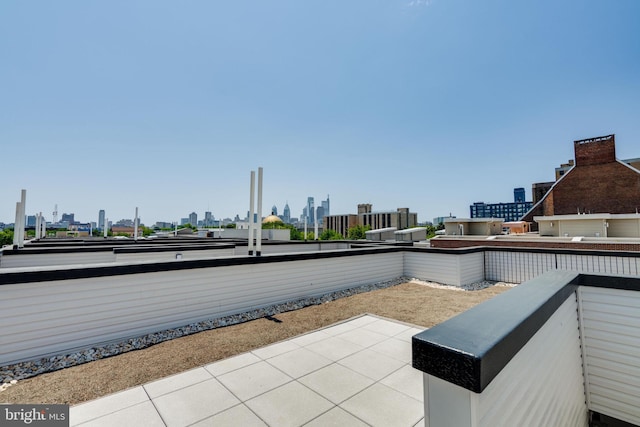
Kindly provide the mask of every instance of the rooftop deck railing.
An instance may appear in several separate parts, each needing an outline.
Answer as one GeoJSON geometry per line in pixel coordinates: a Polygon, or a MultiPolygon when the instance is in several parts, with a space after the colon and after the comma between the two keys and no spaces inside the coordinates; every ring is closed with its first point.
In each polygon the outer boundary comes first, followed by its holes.
{"type": "Polygon", "coordinates": [[[425,421],[430,427],[446,425],[469,426],[524,425],[531,426],[586,426],[593,414],[601,414],[636,425],[640,424],[640,289],[640,277],[588,275],[565,271],[552,271],[529,281],[458,316],[413,337],[413,367],[424,371],[425,421]]]}

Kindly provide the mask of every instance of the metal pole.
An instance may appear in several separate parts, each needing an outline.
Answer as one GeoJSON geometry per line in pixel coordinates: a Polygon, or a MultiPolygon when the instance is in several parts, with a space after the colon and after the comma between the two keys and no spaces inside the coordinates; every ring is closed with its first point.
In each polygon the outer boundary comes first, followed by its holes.
{"type": "Polygon", "coordinates": [[[21,212],[20,219],[19,240],[19,244],[18,242],[20,248],[24,247],[25,233],[25,226],[26,218],[25,220],[26,210],[26,190],[22,188],[21,193],[21,203],[20,208],[21,212]]]}
{"type": "Polygon", "coordinates": [[[319,227],[318,220],[317,208],[314,217],[314,240],[318,240],[318,225],[319,227]]]}
{"type": "Polygon", "coordinates": [[[258,199],[257,222],[256,228],[257,240],[256,255],[261,257],[261,251],[262,229],[262,190],[263,168],[259,166],[258,171],[258,199]]]}
{"type": "Polygon", "coordinates": [[[248,255],[251,256],[253,255],[254,239],[254,233],[253,235],[254,227],[253,228],[254,220],[254,203],[255,181],[255,171],[251,171],[250,178],[250,200],[249,219],[248,217],[249,222],[248,245],[248,255]]]}
{"type": "Polygon", "coordinates": [[[20,222],[21,206],[21,202],[16,202],[16,212],[14,226],[13,245],[16,247],[20,247],[19,242],[20,237],[19,232],[20,222]]]}
{"type": "Polygon", "coordinates": [[[135,210],[134,229],[134,240],[137,241],[138,235],[138,207],[136,207],[135,210]]]}

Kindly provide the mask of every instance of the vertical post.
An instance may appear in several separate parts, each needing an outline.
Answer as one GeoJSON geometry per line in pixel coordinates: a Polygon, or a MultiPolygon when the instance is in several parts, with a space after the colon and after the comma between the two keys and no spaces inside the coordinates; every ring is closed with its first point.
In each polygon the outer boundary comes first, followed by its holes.
{"type": "Polygon", "coordinates": [[[318,226],[319,228],[318,220],[318,216],[317,209],[314,216],[314,240],[318,240],[318,226]]]}
{"type": "Polygon", "coordinates": [[[20,235],[19,230],[20,226],[21,204],[21,202],[16,202],[16,212],[14,226],[13,245],[16,247],[21,247],[20,243],[20,235]]]}
{"type": "Polygon", "coordinates": [[[21,232],[20,238],[21,236],[20,243],[20,247],[24,246],[25,235],[26,217],[26,190],[22,188],[21,193],[21,221],[20,234],[21,232]]]}
{"type": "Polygon", "coordinates": [[[308,240],[307,239],[307,229],[308,213],[307,214],[304,219],[304,241],[308,240]]]}
{"type": "Polygon", "coordinates": [[[134,240],[137,241],[138,237],[138,207],[136,207],[135,210],[134,229],[134,240]]]}
{"type": "Polygon", "coordinates": [[[37,212],[36,216],[35,231],[35,238],[36,240],[39,239],[39,230],[40,220],[40,216],[37,212]]]}
{"type": "Polygon", "coordinates": [[[105,215],[103,230],[103,237],[106,238],[107,238],[108,234],[108,219],[105,215]]]}
{"type": "Polygon", "coordinates": [[[40,220],[41,225],[41,229],[40,234],[41,238],[45,238],[46,236],[46,221],[42,215],[41,213],[41,222],[40,220]]]}
{"type": "Polygon", "coordinates": [[[248,221],[249,219],[248,246],[248,255],[251,256],[253,255],[253,251],[254,233],[253,235],[254,227],[253,228],[254,220],[254,204],[255,182],[255,171],[251,171],[250,178],[250,203],[249,216],[248,221]]]}
{"type": "Polygon", "coordinates": [[[258,193],[257,197],[258,199],[257,216],[257,220],[256,231],[257,237],[256,256],[261,256],[261,251],[262,229],[262,188],[263,168],[259,166],[258,171],[258,193]]]}

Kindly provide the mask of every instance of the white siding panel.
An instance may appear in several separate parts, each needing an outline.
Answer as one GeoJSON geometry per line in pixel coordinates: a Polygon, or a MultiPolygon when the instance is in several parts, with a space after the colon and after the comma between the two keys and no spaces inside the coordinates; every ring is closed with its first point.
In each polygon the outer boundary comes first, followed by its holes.
{"type": "Polygon", "coordinates": [[[484,254],[481,252],[459,255],[458,257],[460,281],[461,286],[483,281],[484,279],[484,254]]]}
{"type": "Polygon", "coordinates": [[[87,252],[35,254],[21,254],[3,255],[0,259],[0,268],[17,268],[41,266],[67,265],[86,264],[115,262],[116,257],[112,251],[87,252]]]}
{"type": "Polygon", "coordinates": [[[116,262],[154,261],[168,261],[177,259],[177,255],[180,254],[182,260],[193,259],[214,258],[230,256],[234,256],[234,249],[233,248],[223,249],[197,250],[181,250],[177,249],[173,251],[143,252],[129,253],[116,253],[116,262]]]}
{"type": "Polygon", "coordinates": [[[417,252],[406,252],[404,256],[404,276],[411,277],[436,282],[449,285],[461,286],[460,279],[459,264],[458,255],[452,254],[442,254],[430,252],[419,253],[417,252]]]}
{"type": "Polygon", "coordinates": [[[587,426],[587,408],[585,403],[576,296],[572,294],[489,385],[478,397],[478,426],[587,426]]]}
{"type": "Polygon", "coordinates": [[[401,252],[323,259],[184,270],[0,286],[0,322],[3,326],[0,338],[0,365],[66,351],[82,347],[185,325],[205,319],[225,316],[300,298],[317,296],[341,289],[393,279],[403,275],[401,252]]]}
{"type": "Polygon", "coordinates": [[[590,287],[580,287],[579,291],[585,374],[588,405],[590,409],[633,424],[640,425],[640,350],[640,293],[635,291],[590,287]]]}

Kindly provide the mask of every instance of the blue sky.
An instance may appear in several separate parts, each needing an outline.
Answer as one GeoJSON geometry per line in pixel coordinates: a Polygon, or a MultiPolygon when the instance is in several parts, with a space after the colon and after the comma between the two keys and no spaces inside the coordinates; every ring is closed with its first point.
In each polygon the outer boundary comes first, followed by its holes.
{"type": "Polygon", "coordinates": [[[586,1],[430,0],[266,1],[33,1],[5,0],[0,3],[0,141],[3,178],[0,187],[0,222],[13,222],[21,188],[27,189],[27,214],[42,211],[49,221],[55,204],[60,214],[71,211],[82,221],[97,221],[98,209],[105,209],[110,221],[133,217],[136,206],[144,223],[175,221],[193,212],[213,211],[215,218],[244,216],[249,207],[249,171],[264,167],[263,214],[288,202],[294,216],[299,216],[308,196],[315,196],[316,204],[330,194],[332,214],[355,212],[357,203],[371,203],[376,211],[408,207],[423,221],[449,214],[467,218],[472,202],[511,202],[514,187],[525,187],[530,201],[532,182],[552,181],[555,167],[573,157],[573,140],[616,133],[618,158],[640,157],[640,7],[638,0],[586,1]]]}

